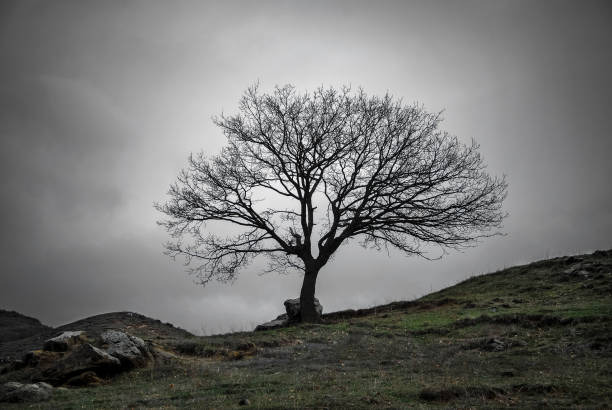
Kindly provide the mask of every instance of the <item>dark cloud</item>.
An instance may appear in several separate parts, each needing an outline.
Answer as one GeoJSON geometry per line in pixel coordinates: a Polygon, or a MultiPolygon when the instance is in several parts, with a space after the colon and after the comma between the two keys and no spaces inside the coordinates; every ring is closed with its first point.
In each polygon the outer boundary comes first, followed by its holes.
{"type": "Polygon", "coordinates": [[[233,286],[214,284],[204,289],[194,285],[179,263],[173,263],[161,254],[165,234],[157,227],[152,202],[164,200],[164,194],[191,151],[217,152],[224,139],[211,123],[210,116],[235,111],[241,91],[258,79],[265,90],[277,84],[292,83],[304,90],[323,85],[351,84],[374,94],[389,91],[408,102],[419,100],[430,110],[445,110],[443,128],[465,139],[476,138],[493,174],[508,173],[510,188],[506,206],[511,215],[505,225],[508,236],[485,241],[481,246],[432,262],[345,246],[322,272],[317,293],[327,310],[364,306],[418,296],[472,275],[548,256],[612,247],[612,194],[610,187],[612,139],[606,126],[612,114],[612,10],[607,2],[424,2],[275,2],[221,3],[183,2],[3,1],[0,5],[0,176],[2,185],[1,278],[0,297],[2,308],[15,309],[55,325],[107,310],[133,310],[198,331],[215,332],[250,327],[281,312],[283,299],[299,294],[299,276],[258,275],[264,262],[255,262],[233,286]]]}

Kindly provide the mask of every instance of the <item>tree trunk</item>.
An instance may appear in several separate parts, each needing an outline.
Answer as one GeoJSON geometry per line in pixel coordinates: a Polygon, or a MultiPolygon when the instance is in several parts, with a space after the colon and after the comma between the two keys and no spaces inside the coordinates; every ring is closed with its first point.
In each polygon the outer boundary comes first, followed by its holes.
{"type": "Polygon", "coordinates": [[[315,295],[315,288],[317,276],[319,270],[315,268],[307,268],[305,273],[300,295],[300,311],[301,321],[310,323],[319,322],[320,320],[320,316],[315,309],[314,299],[315,295]]]}

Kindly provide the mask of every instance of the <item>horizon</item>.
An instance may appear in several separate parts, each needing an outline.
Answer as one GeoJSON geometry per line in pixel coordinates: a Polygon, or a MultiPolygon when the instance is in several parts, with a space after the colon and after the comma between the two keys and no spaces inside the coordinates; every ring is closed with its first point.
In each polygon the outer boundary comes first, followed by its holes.
{"type": "MultiPolygon", "coordinates": [[[[612,249],[603,249],[593,250],[589,252],[581,253],[573,253],[569,254],[552,256],[541,259],[536,259],[532,261],[504,267],[498,270],[474,275],[466,277],[451,285],[446,286],[434,291],[428,292],[409,301],[415,301],[429,295],[437,293],[446,289],[451,288],[475,277],[484,276],[497,273],[512,268],[525,266],[542,261],[572,256],[589,255],[599,251],[612,251],[612,249]]],[[[211,333],[201,329],[194,331],[177,326],[174,323],[161,321],[165,324],[169,324],[175,327],[186,330],[195,335],[204,336],[212,336],[245,331],[253,331],[256,324],[247,328],[233,329],[218,333],[211,333]]],[[[66,326],[81,320],[102,315],[122,313],[135,314],[146,316],[139,312],[124,310],[116,310],[118,311],[101,312],[69,322],[59,324],[50,328],[58,328],[66,326]]],[[[355,307],[354,310],[363,309],[368,309],[383,306],[397,302],[403,302],[406,300],[394,300],[386,301],[381,304],[359,307],[355,307]]],[[[32,316],[24,315],[17,311],[13,310],[0,308],[1,311],[12,313],[16,313],[22,316],[39,321],[43,325],[48,326],[47,324],[32,316]]],[[[324,312],[324,314],[335,313],[343,310],[328,312],[324,312]]],[[[154,316],[149,319],[156,319],[154,316]]]]}

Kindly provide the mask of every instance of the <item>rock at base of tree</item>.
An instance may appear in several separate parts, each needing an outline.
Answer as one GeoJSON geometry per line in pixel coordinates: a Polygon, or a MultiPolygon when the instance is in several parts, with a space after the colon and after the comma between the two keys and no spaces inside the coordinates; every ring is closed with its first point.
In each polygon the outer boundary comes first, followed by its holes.
{"type": "MultiPolygon", "coordinates": [[[[300,321],[301,316],[300,299],[296,298],[297,299],[289,299],[284,302],[284,304],[287,314],[289,322],[296,322],[300,321]]],[[[319,317],[322,315],[323,308],[318,299],[314,298],[315,309],[319,317]]]]}
{"type": "Polygon", "coordinates": [[[64,352],[69,350],[74,346],[82,344],[87,341],[86,339],[85,332],[81,331],[66,331],[58,336],[53,338],[46,341],[43,346],[43,350],[47,351],[60,352],[64,352]]]}
{"type": "Polygon", "coordinates": [[[53,387],[46,383],[42,382],[31,384],[23,384],[15,382],[9,382],[0,386],[0,402],[36,402],[48,400],[50,398],[53,391],[53,387]]]}
{"type": "MultiPolygon", "coordinates": [[[[255,331],[260,331],[273,329],[286,326],[292,323],[299,322],[301,318],[300,299],[296,298],[297,299],[289,299],[284,302],[284,305],[287,313],[280,315],[275,319],[271,321],[258,325],[255,329],[255,331]]],[[[315,309],[318,315],[321,316],[324,309],[316,297],[314,300],[315,309]]]]}
{"type": "Polygon", "coordinates": [[[260,331],[273,329],[283,327],[288,325],[289,323],[288,316],[287,314],[284,314],[280,315],[275,319],[271,321],[258,325],[255,329],[255,331],[260,331]]]}
{"type": "Polygon", "coordinates": [[[151,360],[152,356],[145,342],[141,339],[135,336],[130,335],[123,332],[112,330],[108,330],[101,335],[102,342],[107,345],[106,352],[120,360],[122,365],[126,368],[131,368],[143,366],[151,360]]]}

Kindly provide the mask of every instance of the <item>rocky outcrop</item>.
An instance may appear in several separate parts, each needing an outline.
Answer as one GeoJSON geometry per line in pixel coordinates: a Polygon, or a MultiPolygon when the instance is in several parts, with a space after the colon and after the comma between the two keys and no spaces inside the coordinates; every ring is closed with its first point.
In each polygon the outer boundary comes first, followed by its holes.
{"type": "Polygon", "coordinates": [[[46,383],[42,382],[31,384],[24,384],[16,382],[9,382],[0,386],[0,402],[10,402],[14,403],[27,402],[38,402],[48,400],[51,396],[53,391],[53,387],[46,383]]]}
{"type": "Polygon", "coordinates": [[[17,361],[5,368],[4,373],[9,373],[16,370],[24,370],[30,380],[45,382],[57,386],[65,384],[75,386],[91,386],[103,383],[104,379],[126,370],[136,367],[144,366],[153,360],[152,352],[145,341],[127,333],[115,330],[108,330],[96,337],[89,338],[85,331],[67,331],[45,342],[42,350],[33,350],[24,355],[22,360],[17,361]]]}
{"type": "Polygon", "coordinates": [[[119,359],[88,343],[77,347],[61,358],[51,363],[42,370],[41,375],[43,380],[54,385],[60,385],[79,374],[91,371],[100,376],[110,376],[117,373],[121,370],[121,363],[119,359]]]}
{"type": "Polygon", "coordinates": [[[104,343],[106,352],[120,360],[122,365],[126,368],[130,368],[139,367],[144,365],[152,359],[151,353],[146,344],[142,339],[119,331],[111,330],[104,332],[101,336],[102,342],[104,343]]]}
{"type": "Polygon", "coordinates": [[[43,350],[48,351],[63,352],[68,351],[72,347],[81,344],[87,340],[84,331],[66,331],[59,335],[46,341],[43,346],[43,350]]]}

